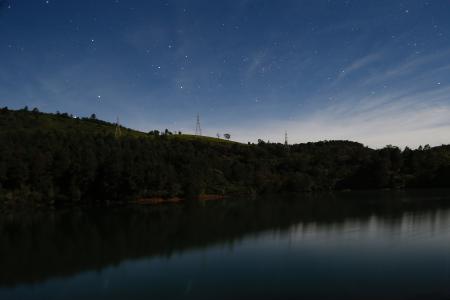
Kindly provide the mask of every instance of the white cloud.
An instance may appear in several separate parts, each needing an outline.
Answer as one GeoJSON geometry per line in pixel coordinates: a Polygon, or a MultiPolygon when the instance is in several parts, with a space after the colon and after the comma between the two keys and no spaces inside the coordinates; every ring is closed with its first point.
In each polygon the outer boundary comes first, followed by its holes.
{"type": "Polygon", "coordinates": [[[247,124],[243,127],[237,127],[230,130],[236,139],[244,142],[249,141],[255,141],[259,138],[276,142],[283,142],[285,129],[289,132],[290,142],[297,143],[324,140],[351,140],[360,142],[371,147],[383,147],[390,144],[402,147],[406,146],[415,147],[426,144],[437,145],[450,143],[450,87],[416,93],[406,91],[369,97],[362,97],[359,102],[357,96],[341,95],[337,101],[324,108],[318,109],[312,114],[301,119],[287,121],[271,120],[267,122],[255,124],[247,124]]]}

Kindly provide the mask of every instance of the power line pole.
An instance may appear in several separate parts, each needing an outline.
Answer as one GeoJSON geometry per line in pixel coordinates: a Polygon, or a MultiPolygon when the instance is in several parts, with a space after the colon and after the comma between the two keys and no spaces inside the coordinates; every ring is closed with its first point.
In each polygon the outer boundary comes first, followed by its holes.
{"type": "Polygon", "coordinates": [[[197,115],[197,119],[196,128],[195,135],[202,136],[201,124],[200,123],[200,117],[198,113],[197,115]]]}
{"type": "Polygon", "coordinates": [[[117,117],[117,119],[115,131],[115,137],[118,138],[121,136],[121,129],[119,117],[117,117]]]}

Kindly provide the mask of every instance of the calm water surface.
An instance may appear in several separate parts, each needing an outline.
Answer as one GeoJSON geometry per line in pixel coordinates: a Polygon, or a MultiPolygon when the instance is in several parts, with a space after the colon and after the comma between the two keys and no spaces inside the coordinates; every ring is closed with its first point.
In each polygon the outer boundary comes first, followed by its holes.
{"type": "Polygon", "coordinates": [[[0,215],[0,299],[263,299],[450,299],[450,191],[413,191],[407,192],[348,193],[344,194],[251,200],[232,200],[208,203],[194,206],[127,207],[100,209],[68,209],[49,212],[17,212],[0,215]]]}

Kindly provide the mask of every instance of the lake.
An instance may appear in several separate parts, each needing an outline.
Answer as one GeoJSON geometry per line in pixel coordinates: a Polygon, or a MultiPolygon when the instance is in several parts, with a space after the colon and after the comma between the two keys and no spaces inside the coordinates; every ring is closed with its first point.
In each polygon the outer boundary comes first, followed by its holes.
{"type": "Polygon", "coordinates": [[[271,197],[260,199],[237,199],[185,205],[135,206],[24,211],[4,213],[0,218],[0,299],[263,299],[450,299],[450,190],[429,190],[427,191],[367,192],[271,197]]]}

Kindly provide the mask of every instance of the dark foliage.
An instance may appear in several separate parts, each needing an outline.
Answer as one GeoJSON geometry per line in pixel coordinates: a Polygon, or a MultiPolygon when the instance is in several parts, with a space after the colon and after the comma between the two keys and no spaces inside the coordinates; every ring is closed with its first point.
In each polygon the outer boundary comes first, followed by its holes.
{"type": "Polygon", "coordinates": [[[0,108],[0,198],[2,203],[18,203],[22,201],[46,204],[55,204],[68,202],[119,201],[152,197],[176,197],[194,198],[201,194],[253,194],[348,189],[364,189],[430,187],[450,187],[450,146],[401,150],[391,146],[378,150],[370,149],[358,143],[345,141],[329,141],[288,146],[260,141],[256,144],[242,144],[211,138],[204,138],[172,133],[166,129],[161,135],[159,131],[153,131],[147,134],[123,128],[121,137],[114,137],[115,125],[92,117],[79,119],[65,113],[49,114],[40,113],[37,109],[13,111],[0,108]]]}

